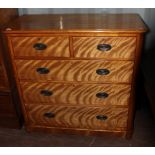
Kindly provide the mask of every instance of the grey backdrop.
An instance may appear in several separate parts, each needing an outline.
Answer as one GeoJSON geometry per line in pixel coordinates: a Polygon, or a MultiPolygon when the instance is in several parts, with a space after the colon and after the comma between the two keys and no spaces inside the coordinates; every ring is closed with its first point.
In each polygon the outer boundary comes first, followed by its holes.
{"type": "Polygon", "coordinates": [[[140,14],[143,19],[148,26],[150,30],[149,33],[147,33],[145,42],[146,40],[145,48],[147,52],[155,49],[155,9],[153,8],[24,8],[20,8],[19,11],[20,15],[29,14],[50,14],[67,13],[136,13],[140,14]]]}

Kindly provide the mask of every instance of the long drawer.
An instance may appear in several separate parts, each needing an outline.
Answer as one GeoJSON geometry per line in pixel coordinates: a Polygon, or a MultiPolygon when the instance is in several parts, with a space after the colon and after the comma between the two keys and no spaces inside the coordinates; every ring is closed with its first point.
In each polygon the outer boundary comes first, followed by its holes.
{"type": "Polygon", "coordinates": [[[30,105],[26,105],[26,109],[28,114],[29,124],[32,126],[41,126],[54,127],[75,128],[85,129],[108,130],[126,130],[127,124],[127,119],[128,109],[126,108],[121,108],[107,107],[105,106],[104,108],[100,107],[87,107],[83,106],[81,107],[72,106],[68,107],[64,106],[40,105],[28,104],[30,105]]]}
{"type": "Polygon", "coordinates": [[[136,47],[136,37],[73,37],[73,47],[74,55],[75,57],[88,58],[101,58],[118,59],[118,58],[125,59],[134,59],[134,55],[136,47]]]}
{"type": "Polygon", "coordinates": [[[62,83],[64,84],[58,83],[39,83],[23,82],[21,83],[21,87],[23,94],[24,102],[36,104],[46,104],[46,103],[54,105],[60,105],[64,104],[75,105],[128,105],[130,94],[131,87],[130,85],[126,85],[102,84],[72,84],[62,83]]]}
{"type": "Polygon", "coordinates": [[[11,41],[12,43],[13,51],[15,56],[33,57],[68,57],[70,56],[69,47],[69,41],[68,37],[62,36],[57,36],[55,37],[12,37],[11,41]]]}
{"type": "Polygon", "coordinates": [[[84,60],[15,60],[16,65],[19,79],[33,80],[42,81],[52,80],[53,81],[81,81],[86,82],[90,81],[95,82],[119,82],[130,83],[133,71],[133,67],[134,63],[133,61],[112,61],[84,60]]]}

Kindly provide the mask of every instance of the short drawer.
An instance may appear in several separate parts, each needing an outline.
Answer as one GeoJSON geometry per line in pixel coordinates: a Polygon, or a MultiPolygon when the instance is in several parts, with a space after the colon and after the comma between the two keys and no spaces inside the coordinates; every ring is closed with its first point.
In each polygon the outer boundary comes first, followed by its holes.
{"type": "Polygon", "coordinates": [[[73,47],[74,55],[75,57],[88,58],[100,58],[117,59],[134,59],[134,55],[136,47],[136,37],[73,37],[73,47]]]}
{"type": "Polygon", "coordinates": [[[64,104],[73,105],[125,105],[127,106],[129,101],[130,95],[131,86],[130,85],[126,85],[102,84],[71,84],[63,83],[65,84],[57,83],[37,83],[27,82],[23,82],[21,83],[21,87],[23,94],[24,102],[36,104],[45,104],[47,103],[53,105],[60,105],[64,104]]]}
{"type": "Polygon", "coordinates": [[[32,126],[41,126],[54,127],[75,128],[85,129],[108,130],[126,130],[127,125],[127,121],[128,109],[126,108],[102,107],[91,107],[79,106],[81,107],[72,106],[66,107],[68,106],[59,106],[41,105],[37,105],[31,104],[26,106],[27,111],[28,115],[29,123],[32,126]]]}
{"type": "Polygon", "coordinates": [[[59,37],[12,37],[11,41],[12,43],[13,48],[14,56],[34,57],[68,57],[70,56],[69,49],[69,41],[68,37],[65,37],[61,36],[59,37]]]}
{"type": "Polygon", "coordinates": [[[135,64],[131,61],[98,61],[92,60],[94,61],[88,60],[82,60],[84,61],[76,60],[15,60],[17,68],[18,73],[18,77],[21,79],[31,80],[44,81],[50,80],[55,81],[80,81],[101,82],[121,82],[130,83],[131,81],[132,74],[133,70],[133,64],[135,64]]]}

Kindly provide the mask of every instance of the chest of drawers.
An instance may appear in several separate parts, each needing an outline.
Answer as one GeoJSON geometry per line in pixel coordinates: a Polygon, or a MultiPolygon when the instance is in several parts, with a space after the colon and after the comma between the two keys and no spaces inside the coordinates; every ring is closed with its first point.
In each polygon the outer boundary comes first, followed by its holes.
{"type": "Polygon", "coordinates": [[[103,15],[99,14],[63,15],[32,15],[22,16],[10,24],[3,31],[8,43],[8,52],[12,64],[22,103],[23,110],[25,118],[25,123],[27,131],[54,131],[61,132],[94,134],[101,133],[110,133],[119,134],[127,137],[131,136],[133,130],[134,112],[134,91],[136,75],[142,46],[143,34],[147,29],[138,15],[130,14],[115,14],[103,15]]]}

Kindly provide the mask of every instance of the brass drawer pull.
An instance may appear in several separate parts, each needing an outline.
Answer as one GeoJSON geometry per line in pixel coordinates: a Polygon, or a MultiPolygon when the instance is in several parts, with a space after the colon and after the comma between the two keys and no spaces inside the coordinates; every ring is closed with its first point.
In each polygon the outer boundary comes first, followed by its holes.
{"type": "Polygon", "coordinates": [[[104,121],[109,118],[105,115],[98,115],[97,114],[96,119],[103,121],[104,121]]]}
{"type": "Polygon", "coordinates": [[[106,98],[110,95],[105,92],[100,92],[96,94],[96,97],[99,98],[105,99],[106,98]]]}
{"type": "Polygon", "coordinates": [[[107,69],[97,69],[96,72],[98,75],[106,75],[110,73],[111,72],[107,69]]]}
{"type": "Polygon", "coordinates": [[[36,71],[40,74],[45,74],[49,73],[49,72],[48,68],[40,67],[41,68],[37,68],[36,71]]]}
{"type": "Polygon", "coordinates": [[[53,95],[53,92],[48,90],[41,90],[40,93],[41,94],[45,96],[49,96],[53,95]]]}
{"type": "Polygon", "coordinates": [[[112,46],[111,48],[111,45],[107,44],[99,44],[98,46],[97,44],[97,49],[101,51],[107,51],[111,50],[112,46]]]}
{"type": "Polygon", "coordinates": [[[37,43],[33,45],[33,49],[34,48],[37,50],[45,50],[47,47],[48,46],[42,43],[37,43]]]}
{"type": "Polygon", "coordinates": [[[50,118],[54,118],[55,116],[55,114],[51,112],[46,112],[45,114],[44,112],[44,117],[50,118]]]}

